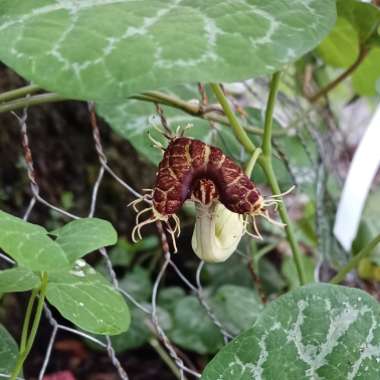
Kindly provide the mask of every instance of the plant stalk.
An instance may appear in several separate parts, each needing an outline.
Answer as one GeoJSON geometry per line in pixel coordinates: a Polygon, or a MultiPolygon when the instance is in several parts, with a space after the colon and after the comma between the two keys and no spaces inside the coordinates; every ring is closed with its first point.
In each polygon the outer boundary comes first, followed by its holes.
{"type": "Polygon", "coordinates": [[[351,66],[349,67],[340,75],[334,80],[321,89],[315,94],[309,97],[309,102],[314,103],[334,89],[357,69],[364,60],[368,54],[369,50],[365,47],[361,47],[357,58],[351,66]]]}
{"type": "MultiPolygon", "coordinates": [[[[302,254],[301,252],[296,238],[294,229],[289,217],[285,206],[283,202],[279,202],[278,210],[281,220],[285,225],[285,229],[286,235],[292,251],[292,255],[297,271],[297,272],[301,286],[306,283],[306,277],[304,272],[302,263],[301,258],[302,254]]],[[[261,166],[270,185],[273,195],[280,195],[281,193],[276,176],[275,175],[271,161],[265,159],[261,161],[261,166]]]]}
{"type": "Polygon", "coordinates": [[[13,111],[27,107],[38,105],[55,102],[59,101],[70,100],[58,94],[54,93],[46,93],[42,94],[28,97],[24,97],[0,104],[0,113],[8,112],[13,111]]]}
{"type": "Polygon", "coordinates": [[[20,88],[5,92],[0,94],[0,103],[18,98],[25,97],[26,95],[30,95],[41,90],[40,86],[34,85],[29,85],[20,88]]]}
{"type": "Polygon", "coordinates": [[[181,378],[181,374],[176,365],[171,358],[162,347],[160,343],[157,339],[153,338],[149,339],[149,343],[152,347],[158,354],[165,363],[170,369],[178,380],[187,380],[186,377],[181,378]]]}
{"type": "MultiPolygon", "coordinates": [[[[137,95],[131,96],[131,100],[132,99],[153,103],[157,103],[163,105],[181,110],[186,113],[195,117],[201,118],[207,120],[229,126],[231,125],[229,121],[226,117],[222,115],[218,115],[215,111],[204,109],[198,105],[167,94],[156,91],[150,91],[137,95]]],[[[245,126],[244,129],[252,133],[259,135],[263,134],[262,128],[250,126],[245,126]]],[[[276,135],[282,135],[285,134],[281,131],[276,131],[276,135]]]]}
{"type": "Polygon", "coordinates": [[[25,346],[22,351],[20,347],[19,355],[17,360],[16,365],[11,375],[10,380],[16,380],[18,375],[22,369],[24,363],[33,345],[41,318],[45,299],[47,286],[48,282],[48,277],[46,272],[43,272],[41,278],[41,286],[38,293],[38,297],[39,296],[36,310],[31,328],[30,333],[26,341],[25,346]]]}
{"type": "Polygon", "coordinates": [[[280,72],[274,73],[271,82],[270,91],[268,97],[266,109],[264,127],[264,134],[262,143],[262,147],[263,155],[267,157],[267,158],[271,158],[272,154],[272,143],[273,119],[274,109],[280,81],[280,76],[281,76],[280,72]]]}
{"type": "MultiPolygon", "coordinates": [[[[139,100],[141,101],[161,104],[170,107],[178,109],[190,115],[224,125],[231,125],[225,116],[217,114],[215,111],[208,109],[203,109],[198,105],[192,103],[170,95],[156,91],[151,91],[129,97],[132,99],[139,100]]],[[[0,113],[8,112],[31,106],[40,105],[47,103],[69,100],[69,99],[54,93],[47,93],[26,97],[24,96],[40,89],[36,86],[35,90],[31,85],[9,92],[0,95],[0,113]],[[16,95],[22,97],[16,99],[16,95]],[[33,91],[28,90],[30,87],[33,91]]],[[[254,134],[261,135],[263,134],[263,129],[258,127],[249,126],[245,126],[244,129],[254,134]]],[[[276,131],[276,135],[280,136],[287,134],[283,131],[276,131]]]]}
{"type": "Polygon", "coordinates": [[[37,296],[39,289],[33,289],[32,293],[29,299],[26,311],[23,325],[21,338],[20,345],[20,351],[23,351],[25,348],[29,329],[32,312],[35,300],[37,296]]]}
{"type": "Polygon", "coordinates": [[[380,243],[380,234],[379,234],[365,247],[357,254],[353,256],[347,264],[342,268],[339,271],[330,281],[330,283],[334,284],[338,284],[343,281],[348,273],[358,266],[359,262],[364,258],[371,254],[371,252],[375,249],[376,245],[380,243]]]}
{"type": "MultiPolygon", "coordinates": [[[[265,174],[274,195],[281,195],[281,191],[279,187],[278,182],[273,169],[271,157],[271,145],[273,118],[273,113],[279,85],[280,73],[274,73],[272,80],[266,110],[264,130],[264,135],[262,147],[263,154],[257,159],[265,174]]],[[[240,124],[237,118],[220,86],[214,83],[210,85],[222,107],[231,125],[235,135],[248,154],[253,154],[256,149],[256,147],[251,140],[240,124]]],[[[305,276],[302,265],[301,258],[301,253],[296,239],[294,230],[285,207],[283,203],[279,203],[279,212],[282,222],[286,225],[285,230],[292,252],[293,259],[296,266],[299,279],[301,285],[305,284],[305,276]]]]}
{"type": "Polygon", "coordinates": [[[237,117],[231,107],[227,98],[224,93],[219,84],[211,83],[211,87],[214,93],[222,107],[226,116],[229,121],[235,135],[238,140],[248,152],[252,154],[255,151],[256,147],[249,137],[245,130],[242,127],[237,117]]]}
{"type": "Polygon", "coordinates": [[[262,149],[260,148],[256,148],[250,159],[248,161],[247,166],[246,164],[245,174],[250,178],[255,165],[262,152],[262,149]]]}

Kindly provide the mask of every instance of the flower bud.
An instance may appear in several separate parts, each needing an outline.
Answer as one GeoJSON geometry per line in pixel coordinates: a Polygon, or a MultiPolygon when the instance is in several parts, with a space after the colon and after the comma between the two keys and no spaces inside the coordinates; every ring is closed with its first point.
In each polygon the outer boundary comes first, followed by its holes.
{"type": "Polygon", "coordinates": [[[236,249],[245,231],[245,225],[242,215],[230,211],[221,202],[217,201],[208,206],[196,202],[196,221],[192,239],[192,247],[197,256],[201,259],[207,262],[222,262],[229,258],[236,249]]]}

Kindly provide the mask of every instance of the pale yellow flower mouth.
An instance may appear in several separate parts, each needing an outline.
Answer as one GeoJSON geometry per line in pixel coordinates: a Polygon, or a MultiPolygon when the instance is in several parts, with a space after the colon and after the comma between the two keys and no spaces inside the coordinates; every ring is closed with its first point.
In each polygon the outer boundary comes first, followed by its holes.
{"type": "Polygon", "coordinates": [[[226,260],[233,254],[245,232],[245,223],[242,215],[230,211],[221,203],[217,201],[208,206],[198,203],[195,204],[196,208],[196,221],[192,238],[192,247],[196,255],[201,259],[207,262],[222,262],[226,260]]]}

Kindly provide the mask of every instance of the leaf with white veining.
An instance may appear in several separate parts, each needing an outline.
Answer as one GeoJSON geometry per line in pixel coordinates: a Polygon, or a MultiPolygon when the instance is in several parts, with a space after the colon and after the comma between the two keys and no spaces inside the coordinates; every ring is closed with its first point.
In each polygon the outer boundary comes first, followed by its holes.
{"type": "Polygon", "coordinates": [[[234,81],[272,73],[298,58],[318,44],[335,22],[335,0],[244,0],[240,1],[214,0],[80,0],[40,0],[31,2],[25,1],[3,0],[0,4],[0,59],[26,78],[49,90],[55,91],[70,98],[114,101],[144,90],[155,89],[182,83],[234,81]]]}
{"type": "Polygon", "coordinates": [[[325,380],[377,380],[380,376],[380,307],[376,301],[366,293],[360,290],[325,284],[314,284],[300,288],[281,297],[267,305],[253,326],[222,349],[207,366],[202,375],[202,380],[292,380],[296,379],[325,380]]]}

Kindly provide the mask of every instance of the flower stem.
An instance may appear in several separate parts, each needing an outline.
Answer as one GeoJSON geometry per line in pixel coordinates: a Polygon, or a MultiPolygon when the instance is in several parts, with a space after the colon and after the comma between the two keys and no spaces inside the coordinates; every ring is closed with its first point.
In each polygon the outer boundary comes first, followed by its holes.
{"type": "Polygon", "coordinates": [[[10,380],[16,380],[18,375],[22,369],[24,363],[33,345],[41,318],[42,314],[48,281],[47,273],[44,272],[42,275],[41,284],[38,294],[39,296],[36,310],[30,332],[29,336],[26,340],[25,346],[22,350],[20,346],[20,352],[17,360],[16,365],[11,375],[10,380]]]}
{"type": "Polygon", "coordinates": [[[279,86],[281,73],[277,71],[273,76],[272,80],[266,108],[264,127],[264,134],[263,138],[262,147],[263,155],[270,158],[272,154],[272,143],[271,139],[272,139],[273,116],[275,104],[279,86]]]}
{"type": "MultiPolygon", "coordinates": [[[[257,160],[264,172],[274,195],[281,195],[281,191],[279,187],[277,179],[273,169],[271,157],[271,141],[272,135],[273,113],[279,85],[280,73],[274,73],[272,80],[266,110],[263,141],[262,148],[263,153],[257,160]]],[[[250,139],[240,124],[225,95],[219,85],[211,83],[211,87],[214,92],[224,111],[238,140],[249,154],[253,154],[257,148],[250,139]]],[[[305,276],[302,265],[301,258],[301,253],[296,239],[294,230],[285,207],[283,203],[279,203],[279,213],[282,221],[285,225],[286,234],[291,248],[299,279],[301,285],[305,284],[305,276]]]]}
{"type": "MultiPolygon", "coordinates": [[[[300,283],[302,285],[306,284],[306,279],[301,259],[301,252],[296,238],[294,229],[289,217],[285,206],[283,202],[280,202],[278,208],[279,215],[282,221],[285,225],[285,229],[286,235],[292,251],[292,255],[297,271],[300,283]]],[[[271,161],[264,158],[261,162],[261,166],[263,169],[272,191],[273,195],[280,195],[281,193],[276,176],[275,175],[271,161]]]]}
{"type": "Polygon", "coordinates": [[[379,234],[365,247],[357,254],[353,256],[349,262],[342,268],[339,271],[330,281],[330,283],[334,284],[338,284],[343,281],[347,274],[352,270],[357,267],[360,261],[364,258],[371,254],[371,252],[375,249],[376,245],[380,243],[380,234],[379,234]]]}
{"type": "Polygon", "coordinates": [[[214,93],[222,107],[226,116],[228,119],[235,135],[239,141],[249,153],[253,153],[255,151],[256,147],[251,140],[245,130],[241,126],[237,117],[231,107],[223,91],[220,86],[220,85],[212,83],[211,87],[214,93]]]}
{"type": "Polygon", "coordinates": [[[252,172],[257,161],[262,152],[262,149],[260,148],[256,148],[250,159],[249,158],[248,162],[246,166],[245,173],[248,177],[251,177],[252,172]]]}
{"type": "MultiPolygon", "coordinates": [[[[272,164],[272,132],[274,108],[278,91],[280,79],[280,72],[278,72],[273,75],[270,87],[270,90],[267,103],[264,128],[264,135],[262,145],[263,154],[260,158],[261,160],[259,161],[269,183],[273,194],[276,195],[281,195],[281,191],[272,164]]],[[[282,221],[285,225],[285,231],[292,251],[292,255],[297,271],[299,279],[301,285],[305,284],[306,279],[301,260],[301,252],[297,241],[295,235],[294,229],[289,217],[285,206],[283,202],[280,202],[278,210],[282,221]]]]}

